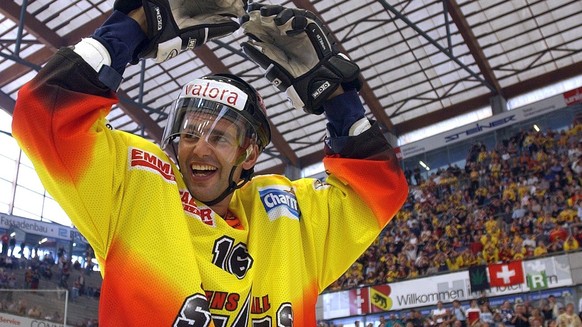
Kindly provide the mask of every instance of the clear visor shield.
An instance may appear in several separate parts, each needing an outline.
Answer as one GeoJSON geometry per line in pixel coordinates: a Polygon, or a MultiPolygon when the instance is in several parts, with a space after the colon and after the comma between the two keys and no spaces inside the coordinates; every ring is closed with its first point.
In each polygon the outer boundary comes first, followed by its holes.
{"type": "Polygon", "coordinates": [[[176,100],[174,109],[168,118],[168,125],[164,133],[164,144],[166,148],[173,145],[177,150],[176,156],[184,151],[195,151],[196,147],[208,147],[219,157],[227,162],[237,165],[246,160],[251,150],[250,144],[256,144],[257,138],[248,121],[233,108],[217,102],[201,99],[191,98],[176,100]]]}

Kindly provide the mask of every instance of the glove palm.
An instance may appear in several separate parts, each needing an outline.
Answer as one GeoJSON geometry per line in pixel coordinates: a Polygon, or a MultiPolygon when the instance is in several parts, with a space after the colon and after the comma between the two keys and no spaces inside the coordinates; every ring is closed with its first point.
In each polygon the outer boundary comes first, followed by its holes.
{"type": "Polygon", "coordinates": [[[358,66],[340,53],[330,39],[328,30],[314,14],[306,10],[285,8],[281,6],[266,6],[250,4],[247,15],[242,18],[242,26],[244,31],[251,39],[247,42],[243,42],[241,46],[246,55],[265,70],[265,77],[281,90],[285,92],[295,108],[302,109],[309,113],[321,114],[323,111],[322,104],[341,84],[357,80],[359,70],[358,66]]]}

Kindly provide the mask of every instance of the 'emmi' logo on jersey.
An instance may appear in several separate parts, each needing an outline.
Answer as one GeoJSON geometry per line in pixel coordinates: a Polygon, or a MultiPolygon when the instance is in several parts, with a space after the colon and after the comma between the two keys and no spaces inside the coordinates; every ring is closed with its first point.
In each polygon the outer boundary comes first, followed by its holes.
{"type": "Polygon", "coordinates": [[[159,174],[167,181],[175,185],[176,180],[170,163],[160,158],[154,154],[150,152],[141,149],[130,147],[129,150],[130,165],[129,170],[135,169],[148,171],[159,174]]]}
{"type": "Polygon", "coordinates": [[[287,187],[272,187],[261,189],[259,191],[260,197],[271,222],[281,217],[287,217],[293,219],[299,220],[300,214],[297,199],[293,191],[287,187]]]}

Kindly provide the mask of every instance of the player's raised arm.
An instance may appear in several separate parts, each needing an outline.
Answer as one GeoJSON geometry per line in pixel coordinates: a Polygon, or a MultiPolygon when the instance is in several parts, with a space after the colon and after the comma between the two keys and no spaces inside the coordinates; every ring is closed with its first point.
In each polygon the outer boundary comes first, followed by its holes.
{"type": "Polygon", "coordinates": [[[185,189],[179,170],[159,146],[139,136],[111,129],[105,118],[117,101],[116,92],[127,64],[141,58],[169,59],[181,52],[200,45],[211,38],[229,34],[240,26],[231,17],[239,14],[243,4],[242,0],[191,1],[169,0],[118,0],[110,17],[91,35],[73,46],[60,49],[30,82],[20,89],[13,116],[13,135],[32,162],[43,184],[94,249],[104,280],[99,304],[100,326],[177,326],[181,324],[204,327],[213,326],[196,262],[199,248],[192,248],[191,236],[180,195],[181,190],[185,189]]]}
{"type": "Polygon", "coordinates": [[[266,78],[287,95],[294,107],[313,114],[325,114],[328,121],[328,136],[325,149],[327,157],[324,161],[326,170],[348,184],[372,207],[380,225],[386,224],[401,206],[407,197],[408,187],[404,176],[389,144],[383,135],[377,123],[366,118],[363,106],[357,93],[360,87],[359,67],[345,55],[340,53],[330,35],[329,31],[313,13],[302,9],[288,8],[276,5],[249,4],[246,15],[241,19],[241,25],[249,40],[241,44],[244,53],[264,70],[266,78]],[[354,160],[336,160],[349,158],[354,160]]]}
{"type": "Polygon", "coordinates": [[[309,199],[301,198],[299,205],[302,209],[303,223],[312,239],[303,243],[305,253],[313,254],[317,285],[320,292],[339,277],[368,247],[401,207],[407,197],[408,191],[406,180],[390,146],[376,122],[366,118],[364,108],[358,94],[360,86],[359,67],[346,56],[340,53],[331,38],[328,30],[314,14],[306,10],[276,6],[252,5],[247,10],[248,14],[241,19],[241,26],[250,40],[241,44],[244,53],[264,70],[266,78],[287,95],[293,107],[311,114],[324,114],[328,120],[324,164],[328,177],[322,186],[313,188],[306,187],[302,190],[309,195],[309,199]]]}

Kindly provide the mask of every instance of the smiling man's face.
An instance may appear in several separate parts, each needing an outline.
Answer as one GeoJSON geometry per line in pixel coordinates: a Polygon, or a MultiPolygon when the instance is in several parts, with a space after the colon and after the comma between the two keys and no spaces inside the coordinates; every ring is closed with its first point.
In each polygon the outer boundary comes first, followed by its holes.
{"type": "Polygon", "coordinates": [[[201,114],[197,113],[184,120],[185,125],[181,134],[178,149],[179,165],[186,184],[192,195],[203,202],[215,199],[227,188],[230,182],[229,176],[233,167],[238,166],[233,176],[233,181],[238,181],[242,169],[241,162],[245,160],[248,154],[245,148],[251,146],[244,139],[245,133],[244,128],[225,118],[218,118],[209,114],[201,114]]]}

